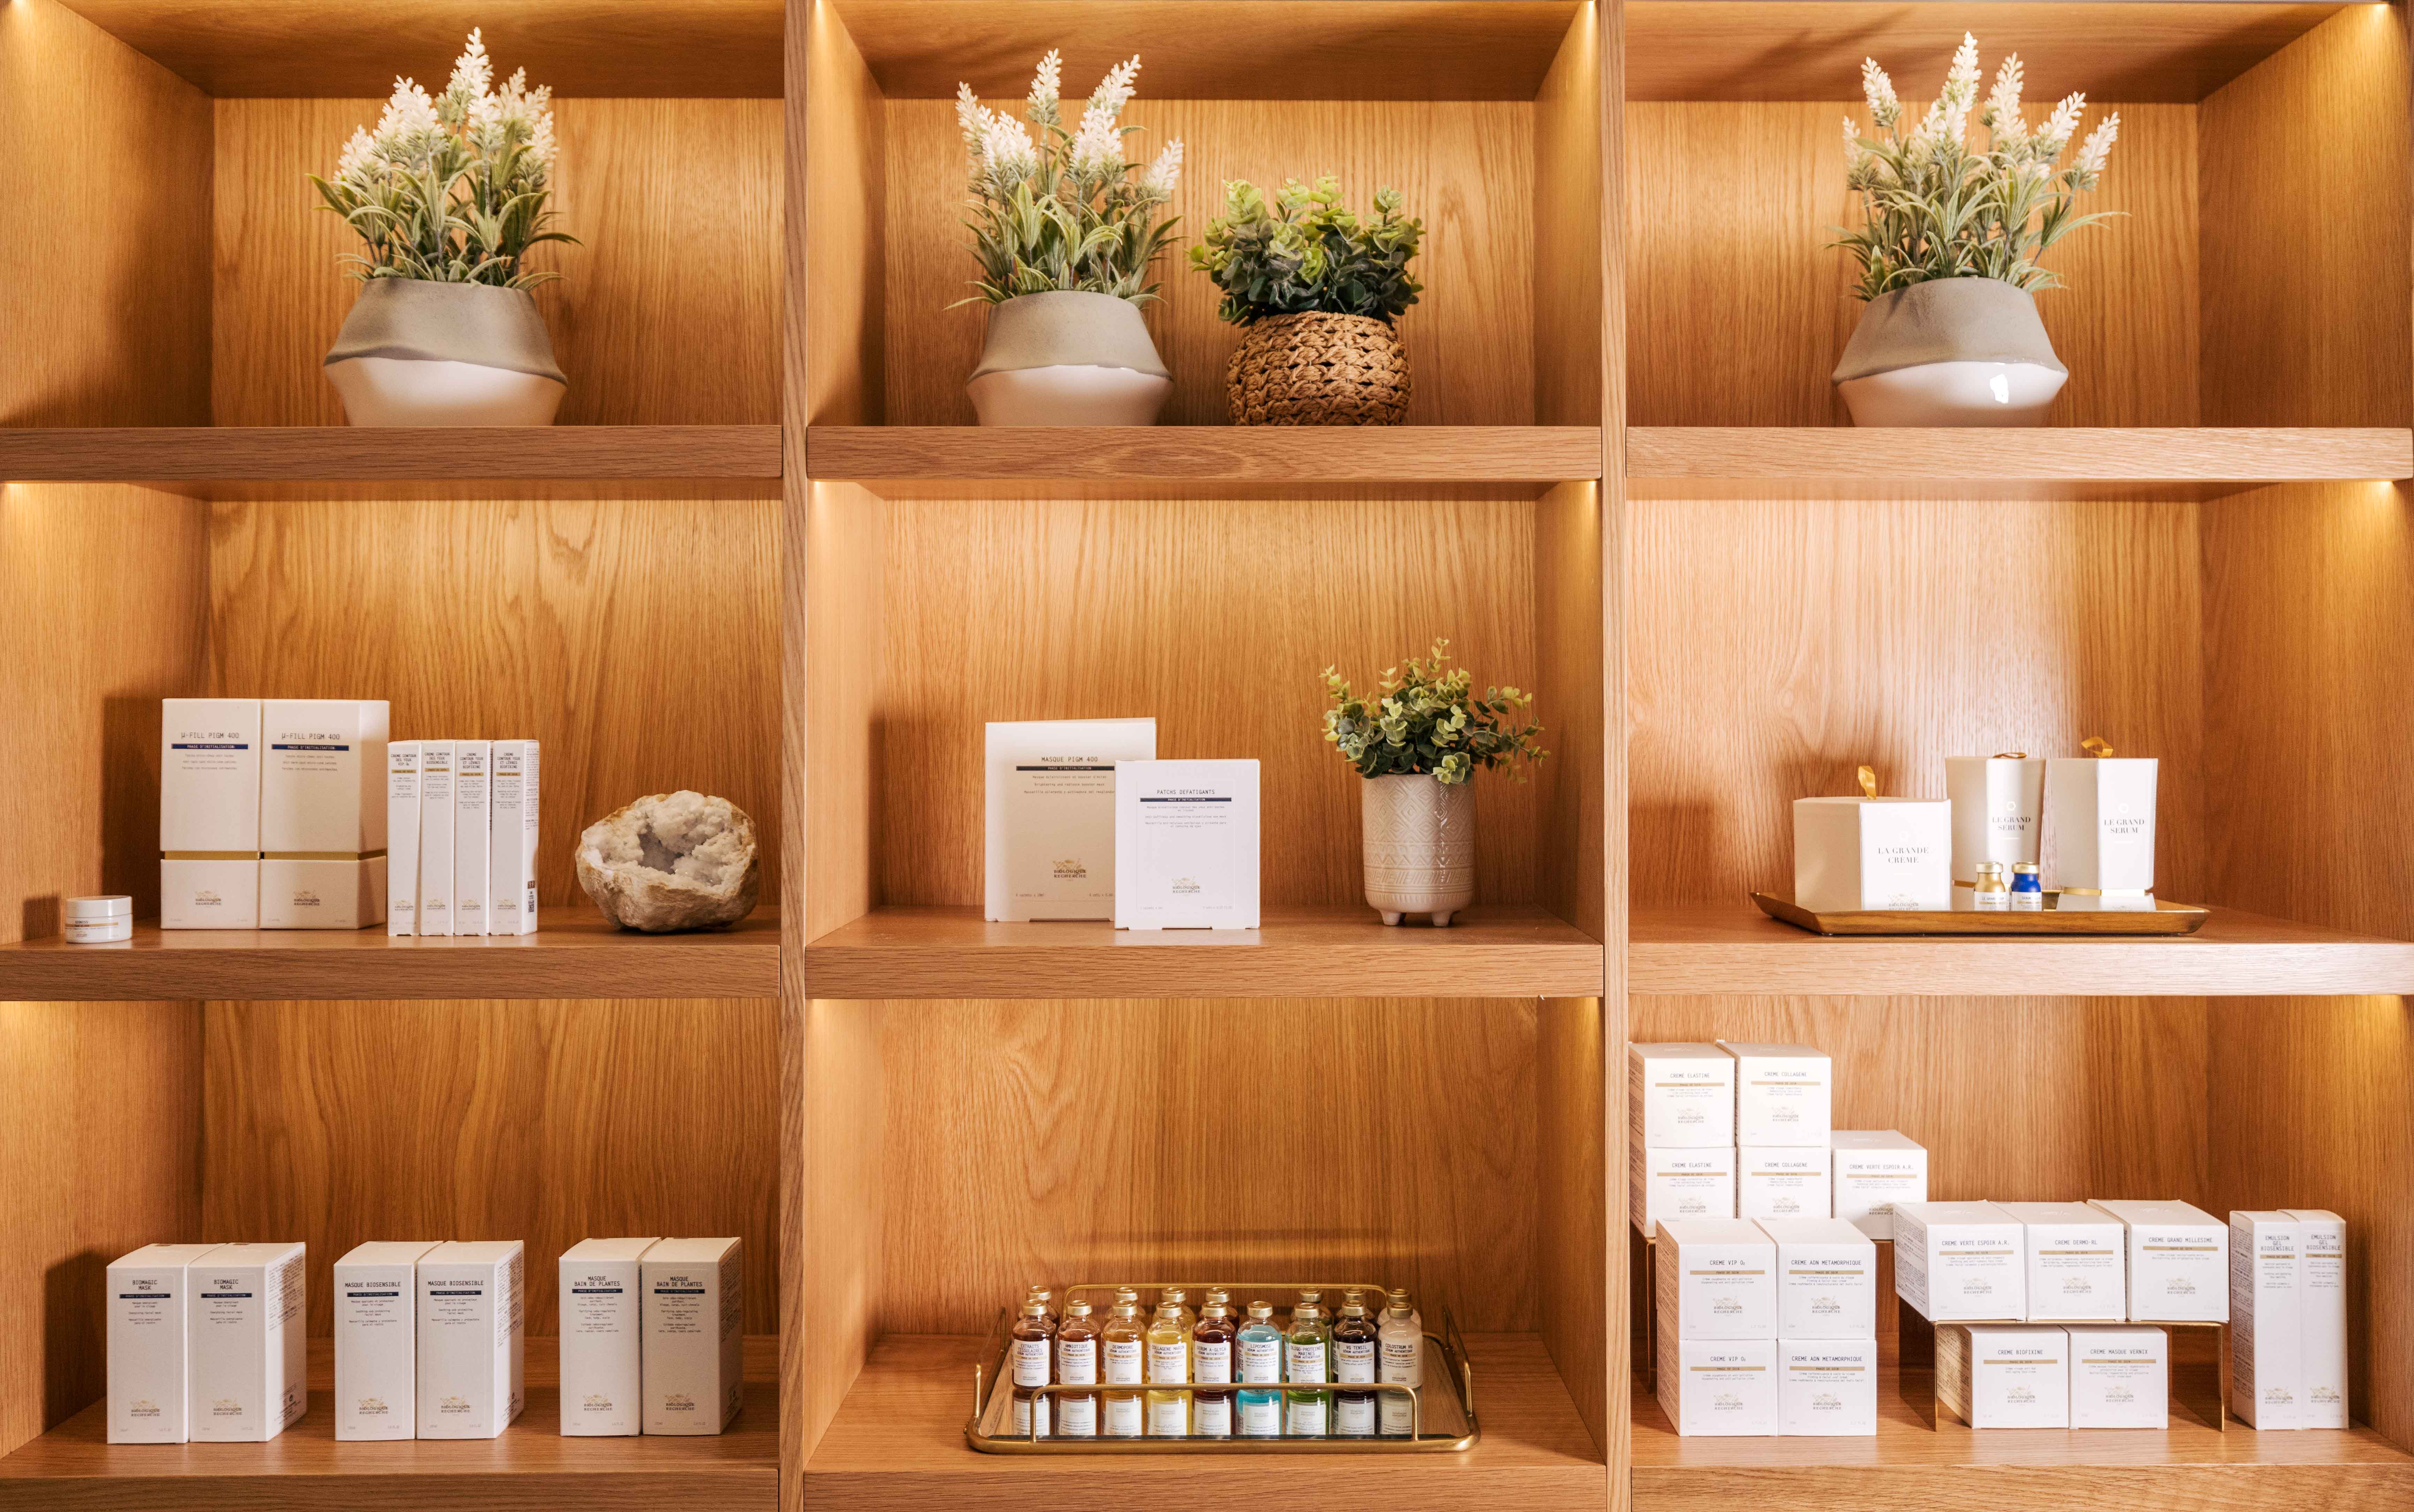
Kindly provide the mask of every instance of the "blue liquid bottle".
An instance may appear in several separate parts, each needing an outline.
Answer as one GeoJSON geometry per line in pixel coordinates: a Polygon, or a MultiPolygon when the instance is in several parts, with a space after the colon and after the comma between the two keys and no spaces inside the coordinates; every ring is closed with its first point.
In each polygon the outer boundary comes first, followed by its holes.
{"type": "Polygon", "coordinates": [[[1271,1304],[1260,1300],[1249,1303],[1246,1319],[1236,1337],[1236,1371],[1243,1388],[1238,1392],[1239,1415],[1238,1432],[1241,1437],[1279,1438],[1282,1431],[1282,1393],[1277,1389],[1282,1378],[1285,1333],[1273,1320],[1271,1304]]]}

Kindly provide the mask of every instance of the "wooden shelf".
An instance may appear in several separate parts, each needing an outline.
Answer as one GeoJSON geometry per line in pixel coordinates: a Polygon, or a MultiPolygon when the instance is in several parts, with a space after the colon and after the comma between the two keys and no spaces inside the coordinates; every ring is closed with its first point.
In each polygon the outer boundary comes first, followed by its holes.
{"type": "Polygon", "coordinates": [[[804,991],[818,998],[992,998],[1335,996],[1395,994],[1401,982],[1413,982],[1422,996],[1597,996],[1603,987],[1602,944],[1540,908],[1477,907],[1439,930],[1419,923],[1386,928],[1370,908],[1340,906],[1267,908],[1258,931],[1122,931],[1104,921],[985,922],[977,906],[880,908],[807,944],[804,991]]]}
{"type": "Polygon", "coordinates": [[[618,930],[589,906],[542,909],[539,934],[522,936],[393,937],[380,931],[164,931],[149,921],[138,923],[130,941],[75,946],[54,937],[0,946],[0,1001],[468,999],[495,998],[767,998],[779,995],[778,911],[764,907],[728,931],[650,936],[618,930]]]}
{"type": "Polygon", "coordinates": [[[1607,1472],[1543,1346],[1534,1335],[1468,1335],[1482,1438],[1473,1448],[1459,1454],[1338,1456],[1005,1456],[976,1453],[963,1443],[975,1365],[985,1340],[961,1336],[892,1335],[880,1339],[804,1469],[804,1498],[815,1509],[927,1507],[1204,1506],[1211,1504],[1297,1507],[1378,1505],[1599,1509],[1604,1503],[1607,1472]]]}
{"type": "Polygon", "coordinates": [[[1602,472],[1602,432],[1592,427],[1028,427],[815,426],[806,435],[806,469],[816,481],[857,481],[888,497],[1003,497],[1038,490],[1051,497],[1242,497],[1319,491],[1460,498],[1500,492],[1529,498],[1562,481],[1598,478],[1602,472]]]}
{"type": "Polygon", "coordinates": [[[776,1337],[746,1340],[746,1398],[738,1421],[720,1436],[561,1437],[559,1431],[557,1340],[531,1336],[527,1340],[528,1407],[501,1437],[489,1441],[335,1442],[334,1433],[332,1340],[310,1339],[310,1403],[303,1420],[268,1444],[108,1445],[105,1403],[96,1403],[0,1461],[0,1509],[55,1512],[511,1512],[514,1509],[678,1507],[683,1512],[774,1512],[779,1503],[780,1425],[776,1337]]]}
{"type": "Polygon", "coordinates": [[[1690,427],[1631,427],[1627,433],[1628,492],[1635,498],[1933,498],[2002,497],[2149,499],[2216,497],[2275,482],[2393,480],[2414,476],[2414,431],[2392,428],[1976,428],[1690,427]]]}
{"type": "Polygon", "coordinates": [[[678,484],[775,481],[782,473],[782,442],[778,426],[526,427],[72,427],[0,429],[0,481],[112,481],[170,484],[247,481],[294,484],[436,481],[549,481],[678,484]]]}
{"type": "MultiPolygon", "coordinates": [[[[2269,1506],[2373,1507],[2406,1505],[2414,1495],[2414,1460],[2371,1430],[2258,1432],[2238,1424],[2219,1432],[2179,1412],[2165,1430],[1973,1430],[1947,1418],[1932,1428],[1906,1397],[1895,1366],[1879,1370],[1878,1434],[1870,1437],[1680,1438],[1639,1374],[1632,1389],[1633,1505],[1637,1512],[1722,1512],[1740,1505],[1822,1509],[1977,1505],[2069,1512],[2119,1505],[2171,1512],[2217,1512],[2269,1506]]],[[[1927,1372],[1914,1371],[1915,1396],[1927,1372]]]]}
{"type": "Polygon", "coordinates": [[[2339,932],[2224,908],[2193,936],[2162,938],[1943,937],[1822,937],[1744,907],[1642,907],[1632,911],[1628,959],[1630,991],[1649,995],[1873,996],[2300,996],[2414,994],[2414,943],[2339,932]]]}

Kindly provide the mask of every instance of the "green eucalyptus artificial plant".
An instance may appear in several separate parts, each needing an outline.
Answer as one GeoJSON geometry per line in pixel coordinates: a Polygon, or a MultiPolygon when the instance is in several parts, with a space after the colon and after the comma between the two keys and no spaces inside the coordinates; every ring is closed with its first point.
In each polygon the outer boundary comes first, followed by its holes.
{"type": "Polygon", "coordinates": [[[1537,738],[1543,732],[1540,724],[1517,724],[1517,712],[1531,705],[1531,696],[1512,687],[1487,688],[1482,697],[1472,694],[1470,672],[1449,665],[1448,640],[1437,638],[1427,657],[1407,659],[1405,678],[1398,666],[1385,670],[1375,698],[1361,697],[1334,667],[1323,673],[1330,705],[1324,716],[1324,736],[1363,778],[1426,773],[1448,785],[1468,783],[1476,769],[1511,765],[1520,782],[1526,774],[1512,763],[1540,761],[1548,756],[1537,738]]]}
{"type": "Polygon", "coordinates": [[[1423,286],[1408,275],[1407,264],[1417,254],[1423,222],[1400,215],[1401,196],[1390,187],[1377,190],[1372,219],[1363,219],[1342,205],[1338,179],[1327,174],[1309,187],[1289,179],[1272,200],[1246,180],[1227,185],[1226,214],[1211,222],[1203,241],[1188,252],[1192,267],[1207,273],[1225,294],[1217,312],[1225,322],[1243,326],[1267,317],[1305,312],[1328,312],[1368,317],[1390,322],[1416,301],[1423,286]]]}

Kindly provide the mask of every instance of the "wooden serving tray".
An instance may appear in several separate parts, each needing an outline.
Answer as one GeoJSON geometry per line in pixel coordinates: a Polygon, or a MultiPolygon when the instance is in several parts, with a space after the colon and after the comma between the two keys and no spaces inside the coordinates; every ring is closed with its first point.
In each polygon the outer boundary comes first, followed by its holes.
{"type": "Polygon", "coordinates": [[[2182,936],[2195,933],[2212,917],[2208,908],[2156,898],[2151,909],[2087,906],[2100,901],[2047,891],[2042,911],[1980,910],[1966,905],[1959,895],[1951,910],[1878,910],[1820,912],[1797,906],[1788,896],[1754,891],[1751,899],[1769,917],[1822,936],[2182,936]]]}

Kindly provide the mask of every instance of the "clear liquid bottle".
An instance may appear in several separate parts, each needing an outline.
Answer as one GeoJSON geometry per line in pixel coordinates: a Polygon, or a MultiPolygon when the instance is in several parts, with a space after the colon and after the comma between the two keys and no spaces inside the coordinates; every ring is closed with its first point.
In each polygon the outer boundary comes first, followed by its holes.
{"type": "MultiPolygon", "coordinates": [[[[1146,1331],[1147,1384],[1151,1385],[1189,1384],[1191,1340],[1176,1294],[1161,1294],[1159,1306],[1146,1331]]],[[[1189,1393],[1177,1391],[1151,1391],[1146,1394],[1146,1435],[1156,1437],[1188,1437],[1190,1430],[1189,1393]]]]}
{"type": "Polygon", "coordinates": [[[1036,1389],[1051,1384],[1051,1338],[1045,1303],[1036,1297],[1027,1300],[1012,1328],[1009,1355],[1013,1400],[1012,1433],[1019,1437],[1032,1433],[1034,1418],[1037,1419],[1036,1431],[1043,1436],[1049,1434],[1049,1400],[1036,1389]]]}
{"type": "MultiPolygon", "coordinates": [[[[1194,1380],[1200,1384],[1233,1382],[1234,1342],[1238,1328],[1224,1290],[1207,1291],[1199,1320],[1192,1332],[1192,1368],[1194,1380]]],[[[1192,1397],[1192,1433],[1202,1438],[1229,1438],[1235,1433],[1231,1392],[1198,1392],[1192,1397]]]]}
{"type": "Polygon", "coordinates": [[[1142,1396],[1145,1327],[1135,1290],[1120,1289],[1101,1333],[1103,1382],[1104,1436],[1132,1438],[1143,1437],[1145,1421],[1142,1396]]]}
{"type": "MultiPolygon", "coordinates": [[[[1322,1385],[1331,1381],[1331,1330],[1320,1310],[1320,1293],[1303,1291],[1299,1304],[1294,1308],[1286,1343],[1286,1381],[1293,1385],[1322,1385]]],[[[1294,1390],[1288,1392],[1286,1431],[1289,1436],[1322,1437],[1328,1434],[1333,1397],[1328,1389],[1294,1390]]]]}
{"type": "MultiPolygon", "coordinates": [[[[1095,1385],[1098,1381],[1101,1327],[1087,1302],[1077,1299],[1069,1303],[1054,1340],[1056,1383],[1067,1385],[1095,1385]]],[[[1099,1430],[1099,1399],[1095,1393],[1060,1395],[1054,1399],[1054,1428],[1057,1434],[1069,1437],[1095,1437],[1099,1430]]]]}
{"type": "MultiPolygon", "coordinates": [[[[1372,1385],[1378,1380],[1378,1332],[1377,1324],[1368,1315],[1362,1294],[1354,1291],[1347,1293],[1331,1329],[1331,1356],[1333,1378],[1336,1385],[1372,1385]]],[[[1333,1432],[1341,1437],[1374,1437],[1377,1432],[1377,1392],[1339,1390],[1334,1396],[1333,1432]]]]}
{"type": "MultiPolygon", "coordinates": [[[[1407,1292],[1395,1289],[1388,1294],[1387,1306],[1378,1327],[1379,1381],[1401,1383],[1423,1391],[1423,1325],[1414,1313],[1407,1292]]],[[[1378,1409],[1379,1432],[1386,1435],[1408,1435],[1416,1430],[1417,1412],[1410,1399],[1399,1393],[1383,1393],[1378,1395],[1378,1409]]]]}
{"type": "Polygon", "coordinates": [[[1238,1379],[1243,1387],[1238,1394],[1240,1436],[1254,1438],[1279,1438],[1282,1432],[1282,1393],[1276,1388],[1282,1380],[1285,1331],[1274,1323],[1271,1303],[1253,1299],[1235,1340],[1238,1379]],[[1265,1390],[1247,1389],[1254,1385],[1265,1385],[1265,1390]]]}

